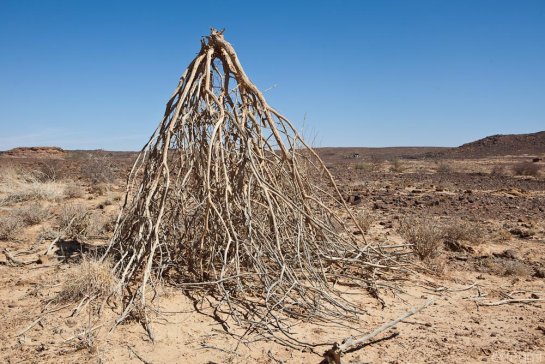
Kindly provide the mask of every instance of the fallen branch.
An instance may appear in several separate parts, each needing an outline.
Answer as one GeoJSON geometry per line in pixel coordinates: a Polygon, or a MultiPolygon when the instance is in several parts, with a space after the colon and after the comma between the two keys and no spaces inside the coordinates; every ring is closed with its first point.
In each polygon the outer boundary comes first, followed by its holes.
{"type": "Polygon", "coordinates": [[[23,261],[16,258],[7,250],[9,249],[3,249],[3,251],[2,251],[8,261],[5,264],[9,263],[14,266],[19,266],[32,264],[36,263],[38,259],[36,259],[29,261],[23,261]]]}
{"type": "Polygon", "coordinates": [[[497,306],[507,304],[514,304],[518,303],[527,304],[537,302],[545,302],[545,299],[535,299],[529,298],[531,299],[507,299],[494,302],[487,302],[489,303],[481,302],[477,302],[477,305],[482,306],[497,306]]]}
{"type": "Polygon", "coordinates": [[[325,352],[324,355],[329,364],[342,364],[340,359],[343,354],[350,350],[361,346],[379,334],[398,324],[398,323],[415,314],[432,304],[436,300],[430,299],[420,306],[413,308],[402,316],[390,322],[385,324],[366,335],[360,338],[350,337],[343,340],[342,344],[334,343],[333,348],[325,352]]]}
{"type": "Polygon", "coordinates": [[[71,305],[69,304],[51,310],[43,314],[23,330],[19,332],[16,336],[16,337],[21,336],[24,334],[37,324],[48,315],[55,312],[59,311],[71,305]]]}

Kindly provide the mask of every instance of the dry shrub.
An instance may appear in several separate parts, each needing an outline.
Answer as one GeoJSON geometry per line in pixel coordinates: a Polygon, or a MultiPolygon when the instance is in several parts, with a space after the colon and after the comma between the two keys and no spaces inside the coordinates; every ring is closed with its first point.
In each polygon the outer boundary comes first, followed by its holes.
{"type": "Polygon", "coordinates": [[[450,222],[442,227],[443,235],[443,239],[450,239],[458,241],[461,240],[470,242],[474,243],[478,243],[482,242],[485,238],[485,232],[477,223],[466,221],[459,219],[457,219],[450,222]]]}
{"type": "Polygon", "coordinates": [[[93,211],[91,211],[82,205],[78,204],[67,204],[61,211],[58,218],[58,222],[59,230],[64,232],[64,238],[80,239],[92,236],[99,235],[102,231],[104,225],[103,220],[101,215],[93,211]]]}
{"type": "Polygon", "coordinates": [[[82,187],[74,182],[71,182],[66,185],[65,190],[65,194],[67,198],[79,198],[83,197],[84,193],[82,187]]]}
{"type": "Polygon", "coordinates": [[[4,196],[0,202],[0,205],[5,204],[36,200],[47,200],[58,201],[64,197],[64,189],[65,187],[63,183],[47,181],[45,182],[39,180],[31,173],[19,170],[13,170],[9,171],[4,171],[0,184],[0,191],[4,196]]]}
{"type": "Polygon", "coordinates": [[[26,205],[13,210],[13,214],[19,216],[24,224],[28,226],[31,225],[35,225],[40,223],[48,217],[49,213],[47,209],[42,207],[39,203],[31,203],[33,204],[26,205]]]}
{"type": "Polygon", "coordinates": [[[0,216],[0,240],[10,240],[15,238],[19,235],[21,231],[24,226],[24,224],[20,217],[16,216],[12,214],[5,216],[0,216]]]}
{"type": "Polygon", "coordinates": [[[60,291],[54,300],[58,302],[76,301],[86,297],[107,297],[114,293],[116,287],[117,279],[112,273],[112,263],[108,260],[102,261],[86,256],[84,256],[80,264],[69,271],[60,291]]]}
{"type": "Polygon", "coordinates": [[[96,157],[86,160],[80,169],[81,174],[84,178],[95,184],[98,183],[110,183],[114,182],[116,177],[115,173],[114,162],[110,158],[104,157],[96,157]]]}
{"type": "Polygon", "coordinates": [[[437,168],[436,172],[439,173],[448,173],[452,171],[452,168],[449,164],[445,163],[440,163],[437,168]]]}
{"type": "Polygon", "coordinates": [[[46,163],[42,163],[35,169],[31,172],[35,179],[41,182],[53,182],[62,179],[62,175],[60,161],[49,161],[46,163]]]}
{"type": "Polygon", "coordinates": [[[533,274],[533,269],[528,265],[518,260],[514,259],[487,259],[483,264],[486,269],[487,270],[497,275],[504,276],[529,276],[533,274]]]}
{"type": "Polygon", "coordinates": [[[375,169],[375,165],[371,163],[366,162],[362,162],[357,164],[356,164],[354,168],[357,170],[361,170],[367,172],[371,172],[375,169]]]}
{"type": "Polygon", "coordinates": [[[357,222],[364,232],[368,232],[371,226],[375,221],[375,217],[371,214],[369,212],[365,211],[366,212],[359,212],[355,217],[357,222]]]}
{"type": "Polygon", "coordinates": [[[536,177],[539,176],[539,166],[536,164],[529,162],[522,162],[512,166],[512,170],[515,175],[522,176],[532,176],[536,177]]]}
{"type": "Polygon", "coordinates": [[[401,221],[399,232],[401,236],[405,239],[407,243],[412,244],[412,248],[417,256],[423,261],[429,260],[438,257],[441,251],[443,233],[438,224],[433,221],[416,219],[406,219],[401,221]]]}
{"type": "Polygon", "coordinates": [[[391,172],[400,173],[404,171],[405,169],[405,167],[399,159],[393,159],[391,162],[390,170],[391,172]]]}

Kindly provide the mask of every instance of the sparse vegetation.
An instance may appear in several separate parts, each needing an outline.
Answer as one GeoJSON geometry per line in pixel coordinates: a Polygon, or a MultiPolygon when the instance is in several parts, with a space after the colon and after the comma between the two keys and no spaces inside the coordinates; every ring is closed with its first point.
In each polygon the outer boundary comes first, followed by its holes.
{"type": "Polygon", "coordinates": [[[37,181],[42,182],[54,182],[62,179],[61,164],[57,161],[51,160],[46,163],[40,163],[37,168],[31,171],[32,174],[37,181]]]}
{"type": "Polygon", "coordinates": [[[31,173],[20,170],[19,171],[9,170],[1,176],[0,187],[0,193],[2,193],[3,197],[0,201],[0,205],[4,205],[14,203],[37,200],[43,200],[58,201],[64,197],[64,184],[57,182],[42,182],[39,180],[31,173]]]}
{"type": "Polygon", "coordinates": [[[401,173],[405,170],[405,166],[403,164],[399,159],[396,158],[392,160],[391,161],[390,171],[396,173],[401,173]]]}
{"type": "Polygon", "coordinates": [[[46,219],[49,214],[48,209],[44,208],[38,203],[30,203],[32,204],[25,205],[13,210],[12,214],[20,217],[23,224],[28,225],[35,225],[41,223],[45,219],[46,219]]]}
{"type": "Polygon", "coordinates": [[[102,216],[95,212],[89,210],[80,204],[69,204],[64,206],[59,215],[58,222],[59,230],[64,232],[65,238],[79,239],[83,239],[90,236],[95,236],[100,234],[104,225],[102,216]]]}
{"type": "Polygon", "coordinates": [[[115,172],[114,164],[111,158],[105,157],[93,157],[88,159],[82,164],[81,168],[81,172],[82,176],[94,184],[103,183],[110,183],[114,182],[116,177],[115,172]]]}
{"type": "Polygon", "coordinates": [[[512,166],[512,170],[515,175],[520,176],[532,176],[536,177],[539,176],[539,165],[534,163],[528,162],[522,162],[516,164],[512,166]]]}
{"type": "Polygon", "coordinates": [[[483,241],[485,237],[485,232],[477,223],[461,220],[463,219],[454,219],[445,224],[442,227],[442,235],[444,239],[461,240],[470,242],[474,243],[478,243],[483,241]]]}
{"type": "Polygon", "coordinates": [[[423,261],[429,260],[437,257],[440,253],[443,240],[443,232],[439,225],[435,221],[423,220],[412,218],[401,221],[400,226],[398,231],[408,244],[412,244],[412,248],[416,255],[423,261]]]}
{"type": "Polygon", "coordinates": [[[10,214],[6,216],[0,216],[0,240],[10,240],[16,238],[20,233],[24,225],[20,217],[10,214]]]}
{"type": "Polygon", "coordinates": [[[69,271],[68,275],[64,280],[63,284],[55,299],[57,302],[76,301],[81,299],[87,296],[96,298],[101,297],[107,297],[113,293],[116,287],[117,281],[111,270],[112,266],[111,261],[107,260],[103,261],[86,256],[83,256],[82,260],[77,268],[69,271]]]}

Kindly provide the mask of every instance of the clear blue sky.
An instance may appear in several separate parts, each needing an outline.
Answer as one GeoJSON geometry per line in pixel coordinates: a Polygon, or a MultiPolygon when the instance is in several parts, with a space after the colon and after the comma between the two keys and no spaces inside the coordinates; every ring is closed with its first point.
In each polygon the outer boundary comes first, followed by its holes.
{"type": "Polygon", "coordinates": [[[491,134],[545,131],[545,1],[458,0],[454,1],[265,1],[67,1],[0,0],[0,150],[23,145],[55,145],[67,148],[126,150],[139,150],[161,119],[165,103],[183,71],[199,50],[200,37],[209,33],[209,27],[226,28],[226,38],[234,45],[249,76],[262,89],[273,88],[265,94],[271,104],[300,126],[305,122],[308,135],[316,134],[319,146],[378,146],[423,145],[454,146],[491,134]]]}

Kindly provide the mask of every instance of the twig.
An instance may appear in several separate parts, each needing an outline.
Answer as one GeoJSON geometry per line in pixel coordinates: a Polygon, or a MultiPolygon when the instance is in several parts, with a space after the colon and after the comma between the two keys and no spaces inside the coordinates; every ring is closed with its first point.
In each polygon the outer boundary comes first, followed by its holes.
{"type": "Polygon", "coordinates": [[[374,337],[394,326],[400,322],[424,309],[425,308],[434,303],[435,299],[430,299],[420,306],[413,308],[402,316],[392,321],[381,326],[370,333],[360,338],[350,337],[343,340],[342,344],[334,343],[333,348],[325,352],[324,356],[330,364],[342,364],[340,359],[342,355],[349,350],[356,348],[364,344],[374,337]]]}
{"type": "Polygon", "coordinates": [[[231,350],[219,348],[219,347],[214,346],[207,344],[201,344],[201,348],[199,349],[211,349],[220,351],[226,353],[235,355],[239,356],[241,355],[236,352],[231,350]]]}
{"type": "Polygon", "coordinates": [[[16,335],[16,336],[20,336],[27,332],[28,331],[37,324],[44,318],[49,314],[55,312],[59,311],[71,305],[72,304],[68,304],[51,310],[43,314],[39,318],[34,321],[27,327],[16,335]]]}
{"type": "Polygon", "coordinates": [[[533,299],[529,298],[531,299],[507,299],[494,302],[478,302],[476,303],[480,306],[497,306],[507,304],[515,304],[517,303],[528,304],[536,302],[545,302],[545,299],[533,299]]]}
{"type": "Polygon", "coordinates": [[[145,364],[153,364],[153,363],[145,359],[138,354],[131,346],[127,345],[128,349],[135,355],[135,357],[145,364]]]}

